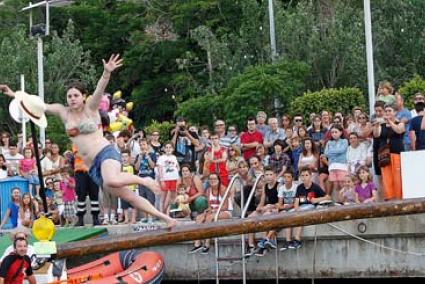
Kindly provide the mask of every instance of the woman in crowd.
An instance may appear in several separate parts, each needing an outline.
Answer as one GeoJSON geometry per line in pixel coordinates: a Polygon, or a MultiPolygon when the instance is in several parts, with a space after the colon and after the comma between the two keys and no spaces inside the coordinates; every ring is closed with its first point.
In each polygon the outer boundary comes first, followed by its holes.
{"type": "Polygon", "coordinates": [[[0,226],[0,230],[5,226],[9,219],[12,225],[12,228],[16,228],[18,225],[18,220],[19,210],[21,203],[21,193],[20,188],[16,187],[11,189],[11,195],[12,199],[9,203],[0,226]]]}
{"type": "MultiPolygon", "coordinates": [[[[46,119],[42,110],[46,112],[60,117],[65,125],[66,130],[72,141],[76,145],[83,160],[90,168],[89,174],[95,182],[105,190],[129,202],[133,207],[146,212],[164,220],[169,228],[176,225],[176,220],[160,212],[145,199],[139,196],[135,195],[127,186],[134,184],[144,185],[155,191],[159,191],[158,185],[150,178],[143,178],[126,173],[121,172],[121,158],[119,154],[113,147],[103,136],[101,121],[99,111],[99,105],[110,79],[111,73],[118,68],[122,66],[122,59],[117,55],[112,55],[108,61],[103,60],[103,73],[99,81],[92,97],[87,103],[85,102],[87,93],[81,85],[76,82],[67,89],[67,106],[58,103],[50,104],[45,104],[33,96],[23,95],[21,92],[16,99],[25,106],[26,110],[22,108],[31,118],[35,122],[43,126],[47,125],[46,119]]],[[[0,91],[11,97],[15,97],[15,93],[6,85],[0,85],[0,91]]]]}
{"type": "Polygon", "coordinates": [[[192,215],[203,213],[203,212],[207,207],[207,201],[201,179],[200,180],[199,176],[191,172],[190,165],[188,164],[183,164],[181,167],[181,178],[176,185],[178,189],[182,184],[186,188],[186,192],[189,197],[188,202],[190,207],[190,211],[193,213],[192,215]]]}
{"type": "Polygon", "coordinates": [[[226,166],[228,171],[229,176],[229,180],[231,180],[236,173],[237,175],[238,167],[238,163],[243,159],[241,156],[241,152],[239,147],[235,145],[231,145],[228,150],[228,157],[226,166]]]}
{"type": "MultiPolygon", "coordinates": [[[[221,183],[219,175],[215,173],[211,173],[209,177],[209,188],[207,189],[208,209],[201,214],[197,216],[196,221],[197,224],[208,223],[213,222],[216,214],[218,213],[218,219],[230,219],[232,216],[232,204],[229,200],[229,198],[227,198],[223,201],[224,196],[226,190],[225,186],[221,183]],[[222,200],[223,205],[219,214],[217,211],[222,200]]],[[[210,239],[204,241],[203,247],[200,240],[195,241],[194,246],[190,251],[190,253],[195,253],[201,250],[201,254],[208,254],[210,246],[210,239]]]]}
{"type": "Polygon", "coordinates": [[[264,167],[268,167],[269,166],[270,156],[266,153],[266,149],[264,145],[263,144],[259,144],[256,148],[256,154],[260,159],[261,160],[264,167]]]}
{"type": "Polygon", "coordinates": [[[363,113],[358,116],[358,122],[354,131],[358,134],[359,142],[366,145],[366,147],[370,147],[372,140],[372,126],[369,121],[368,116],[364,113],[363,113]]]}
{"type": "Polygon", "coordinates": [[[327,130],[326,128],[322,127],[322,123],[321,118],[320,116],[314,116],[312,123],[312,127],[308,132],[309,137],[311,137],[319,153],[320,153],[324,152],[322,151],[324,146],[324,137],[327,130]]]}
{"type": "Polygon", "coordinates": [[[24,193],[22,197],[19,209],[18,219],[17,223],[18,227],[21,226],[31,228],[34,219],[37,214],[33,206],[33,202],[30,194],[28,193],[24,193]]]}
{"type": "Polygon", "coordinates": [[[343,127],[339,124],[335,124],[330,128],[331,138],[327,143],[324,152],[328,161],[329,173],[329,180],[332,184],[331,190],[327,193],[331,196],[333,190],[339,191],[341,189],[344,179],[347,174],[347,159],[346,154],[348,146],[348,141],[342,137],[343,133],[343,127]]]}
{"type": "Polygon", "coordinates": [[[318,184],[319,182],[318,174],[319,160],[319,154],[317,151],[312,139],[311,138],[307,138],[302,141],[303,147],[303,151],[300,156],[299,160],[298,169],[307,167],[311,170],[313,182],[318,184]]]}
{"type": "Polygon", "coordinates": [[[0,180],[5,179],[3,178],[7,178],[7,169],[6,162],[5,158],[3,154],[0,154],[0,180]]]}
{"type": "Polygon", "coordinates": [[[373,125],[373,135],[377,140],[379,147],[384,147],[384,145],[389,145],[389,153],[390,151],[389,163],[380,165],[382,177],[384,200],[398,199],[402,199],[401,171],[400,158],[400,154],[403,150],[403,137],[405,130],[405,124],[396,120],[395,115],[395,107],[392,105],[386,105],[385,108],[384,123],[379,123],[378,119],[373,125]]]}
{"type": "Polygon", "coordinates": [[[0,148],[0,154],[1,154],[5,155],[9,153],[9,149],[10,135],[8,132],[4,131],[2,133],[1,131],[0,148]]]}

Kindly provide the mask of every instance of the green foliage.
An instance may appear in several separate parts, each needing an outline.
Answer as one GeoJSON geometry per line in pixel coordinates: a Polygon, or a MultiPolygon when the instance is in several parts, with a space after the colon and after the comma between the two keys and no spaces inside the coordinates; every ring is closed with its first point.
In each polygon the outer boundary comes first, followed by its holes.
{"type": "Polygon", "coordinates": [[[290,110],[292,115],[296,114],[300,114],[307,118],[310,113],[319,113],[323,110],[331,110],[334,112],[351,113],[354,106],[359,106],[365,109],[365,99],[360,89],[356,88],[343,88],[339,89],[323,89],[318,92],[307,92],[302,96],[295,99],[291,104],[290,110]]]}
{"type": "Polygon", "coordinates": [[[402,95],[404,99],[405,105],[408,109],[412,109],[414,108],[413,99],[414,95],[419,92],[420,92],[425,95],[425,81],[420,75],[416,74],[412,79],[408,81],[403,83],[399,90],[400,94],[402,95]]]}
{"type": "Polygon", "coordinates": [[[205,124],[210,126],[214,119],[220,118],[224,119],[229,123],[234,123],[243,129],[247,117],[256,115],[259,110],[263,110],[271,114],[275,110],[274,99],[277,98],[283,106],[283,110],[287,109],[291,100],[297,96],[302,94],[305,89],[305,78],[309,70],[308,66],[300,62],[292,61],[284,61],[276,64],[271,64],[248,67],[245,72],[235,77],[229,81],[228,85],[220,95],[208,94],[179,104],[177,114],[185,116],[188,120],[201,125],[205,124]]]}
{"type": "Polygon", "coordinates": [[[48,116],[48,126],[46,129],[46,138],[50,138],[53,142],[59,145],[61,152],[63,152],[68,149],[70,149],[72,145],[70,140],[66,134],[64,125],[60,118],[59,118],[55,116],[48,116]]]}
{"type": "Polygon", "coordinates": [[[196,98],[190,99],[179,104],[176,113],[178,115],[184,116],[187,120],[200,125],[207,125],[211,126],[214,120],[220,118],[224,118],[224,103],[223,96],[212,94],[208,94],[196,98]]]}
{"type": "Polygon", "coordinates": [[[150,135],[155,131],[159,131],[160,135],[160,141],[163,145],[163,143],[171,140],[170,132],[175,126],[175,124],[169,121],[157,122],[159,121],[153,120],[152,120],[150,124],[144,128],[144,130],[148,136],[150,135]]]}

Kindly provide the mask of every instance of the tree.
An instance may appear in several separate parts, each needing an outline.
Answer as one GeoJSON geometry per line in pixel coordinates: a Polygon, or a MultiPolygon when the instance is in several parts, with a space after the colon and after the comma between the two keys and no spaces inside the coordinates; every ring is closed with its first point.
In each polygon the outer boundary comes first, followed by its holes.
{"type": "Polygon", "coordinates": [[[242,128],[245,124],[246,117],[255,116],[259,109],[271,113],[274,111],[274,99],[278,97],[283,105],[283,110],[287,110],[292,99],[304,92],[306,77],[309,71],[308,66],[304,63],[293,61],[283,61],[276,64],[268,64],[248,67],[245,72],[231,79],[225,89],[218,95],[210,94],[186,101],[179,105],[177,113],[183,115],[191,121],[200,124],[210,124],[215,118],[224,118],[226,122],[238,124],[242,128]]]}
{"type": "MultiPolygon", "coordinates": [[[[89,52],[83,50],[79,41],[74,38],[73,31],[73,25],[70,21],[68,27],[60,38],[55,32],[52,33],[51,40],[45,40],[44,50],[45,90],[45,101],[65,103],[65,86],[68,81],[72,79],[76,79],[83,80],[91,90],[97,78],[94,67],[90,64],[90,56],[89,52]]],[[[37,66],[36,39],[28,37],[24,26],[20,25],[11,30],[8,36],[1,41],[0,50],[0,75],[2,82],[7,83],[14,89],[20,89],[19,78],[19,74],[24,74],[26,83],[26,92],[33,94],[37,94],[37,66]]],[[[13,126],[12,128],[15,132],[19,126],[12,121],[7,111],[2,111],[0,115],[2,120],[13,126]]],[[[3,110],[6,110],[9,102],[8,98],[0,97],[0,105],[3,110]]],[[[55,132],[56,128],[47,128],[47,134],[51,131],[55,132]]]]}

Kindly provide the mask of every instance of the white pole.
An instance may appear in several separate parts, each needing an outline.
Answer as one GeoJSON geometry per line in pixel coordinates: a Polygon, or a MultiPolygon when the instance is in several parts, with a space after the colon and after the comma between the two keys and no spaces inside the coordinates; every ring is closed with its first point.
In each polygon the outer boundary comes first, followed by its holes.
{"type": "MultiPolygon", "coordinates": [[[[22,111],[22,143],[23,143],[22,147],[24,148],[26,144],[26,124],[25,115],[22,111]]],[[[21,91],[25,91],[25,81],[24,74],[21,74],[20,78],[21,84],[21,91]]]]}
{"type": "MultiPolygon", "coordinates": [[[[40,98],[44,101],[44,78],[43,57],[43,41],[41,36],[38,37],[37,48],[37,53],[38,73],[38,94],[40,98]]],[[[44,148],[45,142],[45,130],[44,128],[40,128],[40,142],[43,146],[44,148]]],[[[39,147],[36,144],[35,147],[39,147]]]]}
{"type": "Polygon", "coordinates": [[[374,110],[375,96],[375,83],[374,74],[373,53],[372,34],[371,15],[370,4],[370,0],[364,0],[364,17],[365,27],[366,47],[367,65],[368,83],[369,105],[369,112],[371,116],[374,110]]]}
{"type": "Polygon", "coordinates": [[[270,40],[271,50],[272,62],[276,62],[275,61],[277,57],[276,41],[275,30],[274,13],[273,0],[268,0],[269,16],[269,24],[270,40]]]}

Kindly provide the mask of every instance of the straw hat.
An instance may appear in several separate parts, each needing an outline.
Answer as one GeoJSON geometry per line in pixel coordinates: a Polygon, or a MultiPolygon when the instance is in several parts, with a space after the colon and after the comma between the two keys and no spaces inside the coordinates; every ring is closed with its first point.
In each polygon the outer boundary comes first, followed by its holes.
{"type": "Polygon", "coordinates": [[[47,120],[45,114],[45,104],[39,96],[30,95],[23,91],[16,91],[14,101],[13,99],[11,103],[12,107],[9,105],[9,110],[12,117],[15,121],[19,122],[23,121],[18,118],[22,117],[19,111],[20,110],[25,113],[28,117],[30,119],[37,125],[42,128],[47,128],[47,120]],[[18,108],[15,107],[18,106],[18,108]]]}

